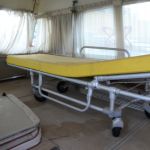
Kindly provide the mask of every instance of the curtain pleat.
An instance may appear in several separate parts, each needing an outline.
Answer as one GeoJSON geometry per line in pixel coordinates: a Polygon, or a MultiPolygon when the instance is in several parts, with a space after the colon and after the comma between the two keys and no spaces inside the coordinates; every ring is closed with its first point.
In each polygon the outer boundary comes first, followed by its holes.
{"type": "Polygon", "coordinates": [[[53,54],[60,55],[65,55],[69,56],[73,54],[73,39],[72,22],[72,14],[64,14],[66,15],[62,15],[52,16],[51,19],[51,24],[52,22],[51,27],[52,31],[51,38],[52,36],[51,41],[51,52],[52,50],[53,54]]]}
{"type": "Polygon", "coordinates": [[[33,28],[35,23],[35,19],[33,13],[15,11],[7,10],[0,10],[0,53],[5,54],[18,54],[29,53],[30,51],[30,45],[32,40],[33,28]]]}
{"type": "Polygon", "coordinates": [[[50,48],[51,44],[51,20],[47,18],[39,18],[38,20],[37,18],[35,29],[33,40],[32,45],[32,49],[30,50],[34,53],[40,52],[44,52],[45,53],[50,52],[51,46],[50,48]]]}

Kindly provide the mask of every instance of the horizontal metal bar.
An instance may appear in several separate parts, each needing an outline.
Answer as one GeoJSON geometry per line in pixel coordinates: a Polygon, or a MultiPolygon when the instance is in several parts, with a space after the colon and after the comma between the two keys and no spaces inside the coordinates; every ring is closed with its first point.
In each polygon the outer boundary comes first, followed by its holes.
{"type": "MultiPolygon", "coordinates": [[[[104,109],[94,105],[90,104],[89,107],[90,108],[97,111],[107,114],[109,113],[104,109]]],[[[56,99],[42,94],[42,96],[48,99],[60,104],[62,105],[66,104],[64,105],[68,107],[68,105],[69,105],[70,108],[70,105],[63,102],[60,101],[56,99]]],[[[87,103],[77,100],[76,99],[76,103],[83,106],[87,106],[87,103]]],[[[44,88],[41,88],[42,92],[43,91],[47,92],[50,91],[44,88]]],[[[71,107],[74,109],[74,106],[71,107]]],[[[35,87],[38,88],[38,86],[35,87]]],[[[71,99],[70,100],[71,102],[71,99]]]]}
{"type": "Polygon", "coordinates": [[[3,78],[1,79],[0,77],[0,82],[2,82],[16,79],[25,78],[27,76],[25,75],[15,75],[17,76],[12,76],[7,78],[3,78]]]}
{"type": "MultiPolygon", "coordinates": [[[[67,100],[81,105],[86,106],[85,108],[81,110],[80,108],[80,112],[84,112],[87,111],[88,107],[89,108],[90,103],[85,103],[81,101],[68,96],[66,96],[62,94],[60,94],[58,93],[45,88],[41,88],[41,90],[50,94],[63,98],[67,100]],[[82,105],[85,104],[87,105],[82,105]]],[[[34,85],[32,85],[33,87],[39,89],[39,87],[34,85]]],[[[67,104],[63,102],[63,105],[65,105],[67,104]]]]}
{"type": "Polygon", "coordinates": [[[50,74],[43,72],[34,70],[27,68],[14,65],[9,65],[11,66],[19,68],[25,70],[27,70],[31,72],[44,75],[50,77],[59,79],[69,81],[67,82],[72,82],[78,84],[86,86],[90,86],[91,84],[91,82],[83,81],[78,79],[63,77],[64,76],[59,76],[51,74],[50,74]]]}
{"type": "Polygon", "coordinates": [[[138,74],[132,74],[118,75],[106,76],[102,76],[94,77],[99,81],[107,81],[110,80],[108,81],[113,80],[119,80],[134,79],[139,79],[150,78],[150,73],[142,73],[138,74]]]}
{"type": "Polygon", "coordinates": [[[119,48],[116,48],[104,47],[90,46],[83,46],[80,50],[80,55],[85,48],[92,49],[106,50],[111,50],[118,51],[126,53],[129,58],[130,56],[130,54],[128,50],[119,48]]]}
{"type": "Polygon", "coordinates": [[[128,97],[140,99],[144,101],[150,102],[150,97],[146,96],[138,95],[140,94],[133,93],[118,89],[113,87],[109,87],[102,85],[98,85],[100,84],[96,85],[96,89],[103,90],[109,92],[114,92],[115,94],[127,96],[128,97]]]}
{"type": "MultiPolygon", "coordinates": [[[[54,98],[48,96],[43,94],[44,93],[40,92],[40,95],[45,98],[49,100],[53,101],[57,103],[67,107],[80,112],[86,112],[84,111],[83,110],[72,105],[66,103],[54,98]]],[[[77,103],[77,102],[76,101],[76,103],[77,103]]]]}

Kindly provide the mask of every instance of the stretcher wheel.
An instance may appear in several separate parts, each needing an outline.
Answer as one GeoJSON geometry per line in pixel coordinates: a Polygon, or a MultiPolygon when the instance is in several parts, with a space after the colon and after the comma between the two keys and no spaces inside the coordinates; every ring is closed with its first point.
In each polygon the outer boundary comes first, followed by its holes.
{"type": "Polygon", "coordinates": [[[144,112],[147,118],[150,119],[150,104],[149,103],[145,103],[144,106],[144,112]]]}
{"type": "Polygon", "coordinates": [[[149,112],[145,110],[144,112],[147,118],[150,119],[150,113],[149,112]]]}
{"type": "Polygon", "coordinates": [[[60,150],[60,148],[56,146],[57,147],[53,147],[52,149],[49,150],[60,150]]]}
{"type": "MultiPolygon", "coordinates": [[[[41,96],[36,88],[33,88],[32,90],[35,98],[38,102],[42,102],[46,101],[46,98],[41,96]]],[[[47,96],[48,96],[48,93],[44,91],[43,90],[43,94],[47,96]]]]}
{"type": "Polygon", "coordinates": [[[119,137],[121,132],[121,129],[123,128],[119,127],[115,127],[113,128],[112,129],[112,135],[115,137],[119,137]]]}
{"type": "Polygon", "coordinates": [[[112,122],[113,120],[112,129],[112,135],[115,137],[119,137],[120,134],[122,129],[123,129],[124,125],[123,121],[120,117],[118,118],[113,118],[112,122]]]}
{"type": "Polygon", "coordinates": [[[4,97],[8,95],[4,92],[5,93],[2,93],[3,98],[4,97]]]}
{"type": "Polygon", "coordinates": [[[67,84],[68,83],[64,81],[60,81],[57,85],[57,89],[59,93],[66,93],[67,92],[69,88],[67,84]]]}

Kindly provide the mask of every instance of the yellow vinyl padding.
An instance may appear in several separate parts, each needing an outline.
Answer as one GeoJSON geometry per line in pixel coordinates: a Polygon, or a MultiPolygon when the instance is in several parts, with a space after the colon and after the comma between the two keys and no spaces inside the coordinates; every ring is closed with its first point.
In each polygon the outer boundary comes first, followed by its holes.
{"type": "Polygon", "coordinates": [[[115,60],[103,61],[89,59],[79,58],[74,58],[61,56],[57,56],[45,54],[34,54],[30,55],[11,55],[7,57],[7,62],[9,65],[13,65],[34,70],[56,75],[68,77],[88,77],[95,76],[110,75],[123,74],[144,73],[150,72],[150,55],[146,55],[142,56],[134,57],[127,58],[115,60]]]}

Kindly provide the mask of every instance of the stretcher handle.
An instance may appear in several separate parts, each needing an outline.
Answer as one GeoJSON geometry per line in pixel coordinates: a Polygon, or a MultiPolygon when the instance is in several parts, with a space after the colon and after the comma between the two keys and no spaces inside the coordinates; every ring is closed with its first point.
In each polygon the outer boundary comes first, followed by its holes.
{"type": "Polygon", "coordinates": [[[80,55],[82,53],[85,48],[94,49],[105,50],[103,49],[110,50],[118,51],[126,53],[129,58],[130,56],[130,54],[128,50],[119,48],[116,48],[104,47],[90,46],[83,46],[80,50],[80,55]]]}

